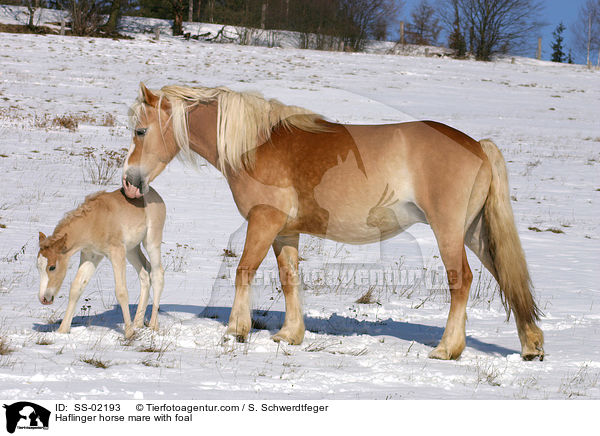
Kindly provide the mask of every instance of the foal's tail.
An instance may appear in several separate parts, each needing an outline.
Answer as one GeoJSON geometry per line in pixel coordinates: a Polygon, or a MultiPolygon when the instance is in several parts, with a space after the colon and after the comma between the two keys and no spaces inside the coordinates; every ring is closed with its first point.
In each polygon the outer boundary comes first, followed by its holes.
{"type": "Polygon", "coordinates": [[[489,250],[496,273],[496,277],[504,297],[502,301],[507,312],[508,319],[512,309],[518,321],[528,323],[539,320],[541,313],[533,298],[531,290],[532,286],[524,254],[514,221],[514,217],[510,201],[506,164],[500,151],[491,140],[483,139],[480,143],[492,166],[492,180],[484,208],[484,219],[489,241],[489,250]]]}

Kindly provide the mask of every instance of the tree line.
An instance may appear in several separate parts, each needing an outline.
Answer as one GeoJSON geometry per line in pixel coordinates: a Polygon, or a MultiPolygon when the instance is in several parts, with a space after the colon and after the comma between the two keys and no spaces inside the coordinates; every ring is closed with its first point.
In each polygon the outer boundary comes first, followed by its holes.
{"type": "MultiPolygon", "coordinates": [[[[91,34],[97,27],[110,34],[117,31],[119,18],[124,15],[152,17],[172,20],[173,35],[182,35],[184,21],[217,23],[247,28],[296,31],[300,36],[299,47],[308,48],[360,51],[369,39],[381,40],[398,39],[407,44],[436,45],[444,44],[453,49],[457,57],[473,56],[477,60],[490,60],[495,54],[516,53],[531,46],[530,42],[536,39],[542,27],[549,24],[541,20],[544,4],[543,0],[421,0],[402,16],[404,4],[403,0],[4,0],[4,3],[23,4],[31,11],[43,6],[63,9],[69,13],[74,34],[91,34]]],[[[600,0],[587,0],[580,8],[578,20],[571,28],[576,50],[585,55],[590,66],[596,52],[596,62],[600,62],[600,0]]],[[[564,45],[565,24],[561,23],[556,28],[552,45],[552,60],[563,62],[573,58],[564,45]]]]}

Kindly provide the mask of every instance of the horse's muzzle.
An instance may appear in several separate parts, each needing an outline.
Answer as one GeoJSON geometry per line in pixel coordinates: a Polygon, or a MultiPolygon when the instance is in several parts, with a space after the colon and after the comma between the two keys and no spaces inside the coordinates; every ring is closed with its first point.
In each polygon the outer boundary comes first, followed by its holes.
{"type": "Polygon", "coordinates": [[[45,296],[40,298],[40,302],[44,305],[51,305],[53,302],[54,298],[53,296],[48,300],[45,296]]]}
{"type": "Polygon", "coordinates": [[[125,193],[127,197],[132,198],[138,198],[142,197],[144,193],[148,190],[146,185],[144,181],[144,177],[139,170],[131,168],[126,173],[123,179],[123,188],[125,193]]]}

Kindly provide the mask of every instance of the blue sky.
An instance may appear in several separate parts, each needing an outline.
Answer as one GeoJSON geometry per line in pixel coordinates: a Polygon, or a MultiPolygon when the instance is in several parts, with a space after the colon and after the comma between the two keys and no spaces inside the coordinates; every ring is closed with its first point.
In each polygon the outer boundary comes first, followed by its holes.
{"type": "MultiPolygon", "coordinates": [[[[573,48],[573,56],[576,62],[581,63],[585,62],[585,58],[580,54],[577,53],[572,40],[571,28],[577,18],[578,12],[581,6],[587,0],[543,0],[545,6],[543,11],[542,20],[549,24],[542,28],[538,36],[542,36],[542,59],[549,60],[551,55],[551,44],[553,39],[552,34],[558,24],[562,21],[568,29],[564,32],[565,40],[564,45],[566,54],[569,48],[573,48]]],[[[401,18],[406,21],[410,20],[410,13],[413,8],[421,0],[404,0],[404,7],[401,13],[401,18]]],[[[530,56],[535,56],[535,43],[532,43],[532,52],[530,56]]],[[[435,0],[430,0],[431,5],[435,3],[435,0]]]]}

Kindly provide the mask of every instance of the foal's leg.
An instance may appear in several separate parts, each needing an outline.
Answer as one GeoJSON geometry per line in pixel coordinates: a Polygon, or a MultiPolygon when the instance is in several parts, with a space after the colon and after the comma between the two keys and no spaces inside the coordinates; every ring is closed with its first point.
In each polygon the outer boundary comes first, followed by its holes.
{"type": "Polygon", "coordinates": [[[140,282],[140,297],[133,323],[133,328],[143,328],[145,312],[148,304],[150,284],[150,278],[149,265],[139,245],[127,253],[127,258],[138,274],[140,282]]]}
{"type": "Polygon", "coordinates": [[[80,265],[70,288],[68,305],[63,319],[57,332],[62,333],[69,333],[77,302],[86,286],[96,269],[103,256],[95,254],[90,252],[82,251],[80,255],[80,265]]]}
{"type": "Polygon", "coordinates": [[[304,336],[305,330],[299,295],[298,252],[299,235],[283,237],[278,235],[273,244],[273,249],[278,261],[280,279],[285,297],[286,312],[285,319],[283,326],[279,332],[272,337],[277,342],[282,340],[292,344],[300,344],[304,336]]]}
{"type": "Polygon", "coordinates": [[[117,300],[122,310],[125,327],[125,337],[128,338],[132,337],[134,332],[131,321],[131,316],[129,310],[129,304],[127,287],[126,282],[126,268],[125,261],[126,255],[124,246],[117,247],[114,247],[110,252],[110,258],[114,272],[115,282],[115,291],[117,300]]]}
{"type": "Polygon", "coordinates": [[[149,256],[151,268],[150,277],[153,290],[153,307],[149,327],[154,330],[158,330],[158,313],[161,295],[164,287],[164,269],[162,265],[161,256],[162,228],[156,231],[150,231],[144,243],[149,256]]]}
{"type": "Polygon", "coordinates": [[[268,251],[275,238],[283,227],[286,220],[286,215],[278,210],[266,205],[261,205],[253,207],[248,216],[248,227],[244,249],[236,273],[236,291],[226,335],[231,335],[241,342],[246,340],[251,327],[250,298],[250,284],[257,270],[268,251]]]}

